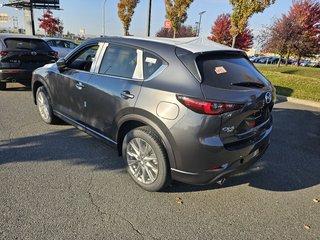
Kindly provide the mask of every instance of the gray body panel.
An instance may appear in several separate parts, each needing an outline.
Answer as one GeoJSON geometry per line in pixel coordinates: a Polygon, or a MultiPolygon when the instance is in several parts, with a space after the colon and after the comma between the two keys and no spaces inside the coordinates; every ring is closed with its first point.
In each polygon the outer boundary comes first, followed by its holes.
{"type": "MultiPolygon", "coordinates": [[[[274,91],[269,83],[262,88],[232,87],[225,89],[209,86],[204,83],[198,70],[196,63],[197,56],[201,55],[200,48],[187,45],[130,38],[119,38],[115,37],[90,40],[79,46],[65,58],[67,63],[79,51],[86,46],[100,43],[100,48],[91,68],[91,72],[69,70],[60,72],[55,65],[47,66],[36,71],[33,76],[33,86],[37,86],[37,81],[48,87],[55,113],[69,122],[94,135],[108,140],[113,144],[122,145],[121,127],[128,123],[147,125],[153,128],[161,138],[168,155],[173,178],[180,181],[199,184],[211,182],[252,165],[264,152],[269,144],[269,138],[272,127],[272,118],[268,119],[263,126],[257,126],[249,132],[240,128],[247,117],[261,110],[261,102],[268,113],[272,109],[273,103],[267,106],[264,102],[265,93],[274,91]],[[107,47],[104,43],[110,44],[115,43],[154,53],[165,61],[160,72],[148,79],[142,80],[137,80],[98,74],[101,58],[107,47]],[[231,112],[218,115],[199,114],[189,109],[177,99],[178,94],[198,99],[221,101],[242,104],[243,108],[231,112]],[[84,83],[84,88],[80,91],[74,87],[77,82],[84,83]],[[223,128],[232,126],[237,130],[232,132],[223,132],[223,128]],[[133,98],[125,98],[121,95],[125,91],[129,92],[133,98]],[[222,169],[209,169],[213,166],[227,166],[222,169]]],[[[208,53],[215,52],[222,54],[226,51],[247,58],[241,51],[220,47],[216,49],[206,46],[203,50],[208,53]]]]}

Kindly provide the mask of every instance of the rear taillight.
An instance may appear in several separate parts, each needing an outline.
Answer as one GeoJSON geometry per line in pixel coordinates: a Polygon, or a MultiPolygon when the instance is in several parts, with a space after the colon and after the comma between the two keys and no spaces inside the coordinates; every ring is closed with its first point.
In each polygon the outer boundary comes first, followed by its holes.
{"type": "Polygon", "coordinates": [[[6,51],[0,51],[0,57],[4,57],[8,55],[8,52],[6,51]]]}
{"type": "Polygon", "coordinates": [[[229,103],[217,102],[209,101],[205,101],[198,99],[188,97],[184,96],[177,96],[177,99],[184,105],[188,108],[195,112],[203,114],[214,115],[218,115],[227,112],[233,111],[239,109],[243,107],[243,104],[229,103]]]}

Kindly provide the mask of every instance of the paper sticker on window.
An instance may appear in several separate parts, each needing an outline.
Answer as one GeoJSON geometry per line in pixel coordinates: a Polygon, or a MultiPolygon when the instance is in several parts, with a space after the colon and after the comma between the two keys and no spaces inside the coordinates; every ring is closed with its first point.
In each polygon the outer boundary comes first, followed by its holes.
{"type": "Polygon", "coordinates": [[[227,72],[225,68],[222,66],[218,67],[215,67],[215,70],[216,74],[222,74],[227,72]]]}
{"type": "Polygon", "coordinates": [[[149,57],[147,57],[145,61],[145,62],[149,63],[156,64],[157,60],[157,59],[149,57]]]}

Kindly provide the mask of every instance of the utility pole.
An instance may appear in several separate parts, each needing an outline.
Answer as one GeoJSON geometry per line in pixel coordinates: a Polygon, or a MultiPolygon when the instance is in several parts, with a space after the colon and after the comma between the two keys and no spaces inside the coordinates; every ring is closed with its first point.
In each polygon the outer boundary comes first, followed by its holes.
{"type": "Polygon", "coordinates": [[[32,31],[32,35],[35,35],[35,31],[34,20],[33,5],[33,0],[30,0],[30,9],[31,19],[32,31]]]}
{"type": "Polygon", "coordinates": [[[147,31],[147,36],[150,37],[150,33],[151,21],[151,12],[152,4],[152,0],[149,0],[148,9],[148,16],[147,31]]]}
{"type": "Polygon", "coordinates": [[[106,36],[106,10],[105,7],[106,9],[106,4],[107,0],[104,1],[103,10],[103,36],[106,36]]]}

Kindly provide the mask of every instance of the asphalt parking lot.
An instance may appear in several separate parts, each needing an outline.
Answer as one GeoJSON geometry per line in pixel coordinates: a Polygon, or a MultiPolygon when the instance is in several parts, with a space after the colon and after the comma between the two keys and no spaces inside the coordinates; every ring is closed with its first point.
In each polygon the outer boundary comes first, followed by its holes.
{"type": "Polygon", "coordinates": [[[117,156],[115,151],[102,142],[91,137],[69,125],[47,125],[41,120],[36,108],[33,104],[30,90],[13,84],[9,90],[0,92],[0,239],[196,239],[320,239],[320,204],[315,201],[320,198],[320,109],[287,103],[277,104],[274,113],[274,128],[271,146],[263,158],[248,172],[228,179],[224,185],[194,186],[174,182],[164,193],[149,193],[139,188],[125,172],[123,160],[117,156]]]}

